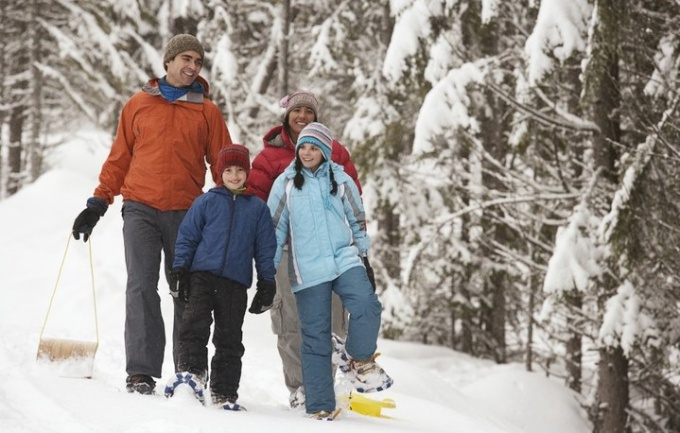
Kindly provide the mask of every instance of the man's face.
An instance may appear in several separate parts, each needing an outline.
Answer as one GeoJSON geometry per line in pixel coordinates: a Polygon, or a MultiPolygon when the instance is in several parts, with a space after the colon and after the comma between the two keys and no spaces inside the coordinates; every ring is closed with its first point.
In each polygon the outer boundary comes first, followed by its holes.
{"type": "Polygon", "coordinates": [[[198,52],[191,50],[180,53],[173,59],[166,63],[167,69],[167,74],[166,79],[169,84],[176,87],[186,87],[191,85],[198,76],[202,68],[203,63],[203,59],[198,52]]]}

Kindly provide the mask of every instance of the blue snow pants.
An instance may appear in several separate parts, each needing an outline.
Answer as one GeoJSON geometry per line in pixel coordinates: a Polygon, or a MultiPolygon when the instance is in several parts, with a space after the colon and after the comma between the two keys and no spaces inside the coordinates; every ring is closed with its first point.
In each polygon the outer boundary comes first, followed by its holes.
{"type": "Polygon", "coordinates": [[[346,271],[334,280],[304,289],[295,294],[300,321],[302,342],[301,351],[302,369],[306,398],[306,412],[333,411],[336,406],[332,368],[331,313],[331,292],[337,293],[350,316],[348,332],[345,348],[347,352],[353,359],[362,360],[370,358],[376,351],[381,318],[382,305],[373,291],[364,266],[357,266],[346,271]]]}

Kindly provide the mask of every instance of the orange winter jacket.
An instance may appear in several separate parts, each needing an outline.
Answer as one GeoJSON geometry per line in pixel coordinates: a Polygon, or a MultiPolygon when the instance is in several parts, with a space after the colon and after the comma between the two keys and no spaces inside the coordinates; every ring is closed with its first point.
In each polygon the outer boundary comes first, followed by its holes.
{"type": "Polygon", "coordinates": [[[205,183],[206,163],[210,164],[212,175],[216,183],[221,175],[217,171],[217,162],[220,149],[231,142],[229,131],[219,109],[207,96],[208,83],[199,77],[199,81],[205,90],[204,94],[190,92],[179,100],[171,103],[160,94],[158,79],[152,79],[126,103],[122,110],[115,139],[99,176],[99,184],[93,195],[111,204],[117,194],[122,194],[124,200],[138,201],[161,211],[188,209],[195,198],[201,194],[205,183]]]}

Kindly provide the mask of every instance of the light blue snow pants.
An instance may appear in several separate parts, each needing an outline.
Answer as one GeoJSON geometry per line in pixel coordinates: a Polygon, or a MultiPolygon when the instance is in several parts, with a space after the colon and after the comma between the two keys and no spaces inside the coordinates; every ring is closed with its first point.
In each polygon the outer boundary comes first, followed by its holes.
{"type": "Polygon", "coordinates": [[[333,411],[336,406],[332,368],[331,312],[331,292],[337,293],[350,316],[345,349],[353,359],[362,360],[370,358],[376,351],[381,318],[382,305],[373,291],[364,266],[358,266],[348,270],[334,280],[301,290],[295,294],[300,321],[302,341],[301,354],[303,379],[306,396],[306,413],[314,413],[320,411],[333,411]]]}

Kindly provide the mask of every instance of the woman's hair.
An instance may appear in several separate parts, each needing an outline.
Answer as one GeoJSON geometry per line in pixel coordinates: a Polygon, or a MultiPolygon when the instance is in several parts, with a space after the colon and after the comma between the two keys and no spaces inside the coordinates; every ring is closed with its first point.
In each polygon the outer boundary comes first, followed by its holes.
{"type": "MultiPolygon", "coordinates": [[[[296,189],[301,190],[304,183],[304,176],[302,172],[303,165],[299,157],[299,152],[296,152],[295,163],[294,168],[295,166],[296,173],[294,177],[294,185],[296,189]]],[[[336,195],[338,188],[336,180],[334,179],[334,175],[333,170],[329,167],[329,175],[331,183],[331,195],[336,195]]]]}

